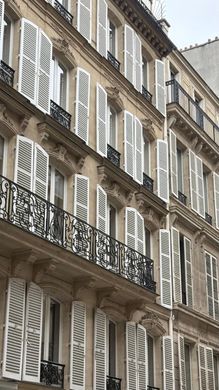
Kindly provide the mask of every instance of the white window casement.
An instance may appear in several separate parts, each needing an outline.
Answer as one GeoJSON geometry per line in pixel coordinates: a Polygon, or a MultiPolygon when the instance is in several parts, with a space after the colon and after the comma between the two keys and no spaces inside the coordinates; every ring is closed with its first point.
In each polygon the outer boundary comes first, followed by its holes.
{"type": "Polygon", "coordinates": [[[183,152],[180,148],[177,143],[177,139],[175,134],[170,128],[169,130],[169,143],[170,165],[170,171],[171,187],[171,191],[178,199],[179,193],[185,194],[184,193],[183,170],[183,152]]]}
{"type": "Polygon", "coordinates": [[[81,34],[84,38],[86,38],[89,43],[91,43],[91,39],[92,21],[92,0],[78,0],[77,3],[77,29],[81,34]]]}
{"type": "Polygon", "coordinates": [[[149,139],[144,136],[144,173],[148,176],[150,177],[151,173],[151,145],[149,139]]]}
{"type": "Polygon", "coordinates": [[[142,85],[147,89],[145,90],[149,90],[149,63],[146,57],[144,55],[142,58],[142,85]]]}
{"type": "Polygon", "coordinates": [[[53,101],[65,110],[67,111],[68,107],[67,105],[68,99],[67,93],[68,89],[68,73],[66,68],[61,64],[57,58],[53,57],[52,62],[52,74],[51,93],[51,97],[53,101]]]}
{"type": "Polygon", "coordinates": [[[117,58],[117,28],[114,22],[109,19],[108,20],[108,49],[111,54],[116,58],[117,58]]]}
{"type": "Polygon", "coordinates": [[[191,206],[193,210],[194,210],[203,217],[205,218],[205,207],[204,190],[203,169],[203,165],[202,160],[198,157],[190,150],[189,151],[189,159],[190,181],[190,186],[191,206]]]}
{"type": "Polygon", "coordinates": [[[204,345],[200,344],[198,346],[198,353],[199,373],[199,378],[200,390],[206,390],[204,389],[214,390],[214,370],[213,353],[213,349],[204,345]]]}
{"type": "Polygon", "coordinates": [[[192,383],[191,382],[191,361],[190,363],[191,358],[190,349],[190,345],[186,343],[185,344],[184,338],[180,333],[178,336],[178,354],[179,360],[180,388],[181,389],[191,390],[192,383]]]}
{"type": "Polygon", "coordinates": [[[158,139],[156,147],[157,147],[157,196],[164,200],[166,202],[170,201],[169,200],[169,181],[168,160],[168,144],[166,141],[158,139]]]}
{"type": "Polygon", "coordinates": [[[205,213],[208,213],[209,209],[208,200],[208,173],[204,171],[203,174],[203,178],[204,194],[205,209],[205,213]]]}
{"type": "Polygon", "coordinates": [[[104,0],[97,0],[97,50],[100,54],[106,58],[107,58],[108,40],[108,6],[106,1],[104,0]]]}
{"type": "Polygon", "coordinates": [[[6,15],[4,15],[4,26],[3,41],[2,56],[2,60],[7,64],[10,66],[11,66],[12,62],[13,42],[13,22],[11,18],[6,15]]]}
{"type": "Polygon", "coordinates": [[[130,81],[139,92],[142,92],[142,47],[140,39],[133,29],[129,26],[125,24],[124,31],[124,74],[126,78],[130,81]]]}
{"type": "Polygon", "coordinates": [[[59,363],[60,361],[60,349],[61,331],[60,333],[61,328],[60,324],[61,320],[61,304],[49,296],[45,294],[44,298],[43,319],[42,345],[42,356],[43,360],[59,363]]]}
{"type": "Polygon", "coordinates": [[[174,359],[173,342],[173,338],[170,336],[164,336],[162,341],[163,341],[162,345],[163,359],[163,387],[164,389],[173,390],[175,389],[174,382],[174,359]]]}
{"type": "Polygon", "coordinates": [[[219,311],[218,290],[218,278],[217,259],[209,253],[205,252],[206,277],[207,292],[208,308],[208,312],[210,316],[217,320],[219,320],[219,311]]]}
{"type": "Polygon", "coordinates": [[[81,68],[78,68],[76,78],[76,90],[75,113],[75,133],[83,140],[88,144],[89,132],[89,117],[90,95],[90,74],[81,68]]]}
{"type": "Polygon", "coordinates": [[[114,148],[115,149],[117,149],[117,113],[115,109],[111,106],[108,105],[108,144],[114,148]]]}
{"type": "Polygon", "coordinates": [[[116,239],[117,237],[117,209],[110,203],[109,202],[107,198],[107,194],[104,190],[100,185],[97,185],[96,216],[96,227],[104,233],[109,234],[111,238],[116,239]]]}
{"type": "Polygon", "coordinates": [[[172,309],[172,281],[171,264],[171,260],[170,237],[170,232],[167,230],[161,229],[159,233],[160,265],[160,285],[161,305],[168,308],[172,309]]]}
{"type": "Polygon", "coordinates": [[[145,255],[145,236],[144,219],[141,215],[137,210],[133,208],[127,207],[125,211],[125,244],[129,247],[144,255],[145,255]]]}
{"type": "Polygon", "coordinates": [[[48,198],[53,204],[61,209],[65,209],[66,205],[66,178],[53,166],[49,166],[49,170],[48,191],[48,198]]]}
{"type": "MultiPolygon", "coordinates": [[[[70,7],[71,3],[70,5],[70,0],[59,0],[59,2],[66,10],[70,12],[70,7]]],[[[50,4],[54,6],[55,0],[47,0],[50,4]]]]}

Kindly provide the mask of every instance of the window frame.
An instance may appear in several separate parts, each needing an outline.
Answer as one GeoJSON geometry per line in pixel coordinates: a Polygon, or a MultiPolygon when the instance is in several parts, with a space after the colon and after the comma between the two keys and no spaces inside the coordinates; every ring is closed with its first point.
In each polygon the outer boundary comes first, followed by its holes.
{"type": "Polygon", "coordinates": [[[60,305],[59,329],[59,337],[58,350],[59,348],[58,355],[58,363],[62,361],[62,324],[63,320],[62,305],[60,301],[48,294],[45,294],[44,297],[45,299],[43,303],[43,312],[44,310],[44,304],[45,306],[45,317],[43,316],[42,332],[42,336],[41,345],[41,347],[43,342],[43,348],[41,352],[42,352],[43,360],[47,360],[48,362],[49,356],[49,343],[50,323],[50,306],[51,300],[53,300],[60,305]]]}
{"type": "MultiPolygon", "coordinates": [[[[185,338],[184,341],[184,352],[186,348],[185,347],[187,346],[189,350],[189,363],[190,379],[190,389],[187,390],[190,390],[192,389],[192,372],[191,368],[192,366],[191,362],[192,364],[192,359],[191,344],[185,341],[185,338]]],[[[186,366],[186,353],[185,355],[185,368],[186,384],[187,387],[187,378],[186,371],[187,373],[186,366]]]]}
{"type": "MultiPolygon", "coordinates": [[[[8,19],[10,23],[10,31],[9,48],[9,59],[8,64],[11,68],[12,66],[13,51],[14,31],[14,21],[12,17],[5,11],[4,16],[4,20],[5,22],[5,17],[8,18],[8,19]]],[[[3,42],[2,59],[3,59],[4,41],[4,32],[3,34],[3,42]]]]}
{"type": "Polygon", "coordinates": [[[184,173],[184,165],[183,150],[179,147],[178,142],[176,146],[177,154],[177,175],[178,187],[178,191],[182,192],[184,195],[185,186],[184,179],[183,181],[184,173]],[[180,151],[181,168],[182,186],[182,191],[180,191],[179,178],[180,174],[179,176],[179,159],[178,157],[180,151]]]}
{"type": "Polygon", "coordinates": [[[108,14],[107,25],[107,32],[108,36],[107,41],[107,50],[117,59],[118,52],[118,48],[117,35],[118,37],[117,27],[116,23],[111,19],[111,16],[110,18],[108,14]],[[110,50],[110,24],[112,24],[115,28],[115,53],[113,54],[110,50]]]}
{"type": "Polygon", "coordinates": [[[107,230],[109,235],[110,233],[110,206],[114,208],[116,212],[115,215],[115,229],[116,233],[115,236],[117,236],[113,239],[117,240],[118,238],[118,210],[113,203],[109,201],[108,196],[107,197],[107,230]]]}
{"type": "Polygon", "coordinates": [[[118,339],[117,334],[118,332],[117,325],[116,321],[115,321],[107,316],[106,319],[106,323],[107,327],[106,332],[106,375],[110,376],[109,375],[109,322],[112,322],[115,326],[115,377],[117,377],[118,367],[118,348],[117,343],[118,339]]]}
{"type": "Polygon", "coordinates": [[[117,150],[118,146],[118,114],[116,110],[112,105],[107,102],[107,136],[107,143],[111,146],[116,150],[117,150]],[[110,119],[111,111],[113,111],[115,115],[115,146],[112,146],[110,143],[110,119]]]}
{"type": "Polygon", "coordinates": [[[55,188],[55,171],[59,171],[57,172],[62,175],[64,179],[64,187],[63,206],[63,210],[65,210],[67,205],[67,179],[65,175],[53,164],[49,164],[50,172],[50,182],[49,184],[49,175],[48,178],[48,187],[50,185],[50,194],[48,201],[54,204],[55,188]]]}
{"type": "MultiPolygon", "coordinates": [[[[156,346],[155,348],[156,340],[154,336],[153,336],[149,333],[147,333],[147,358],[148,360],[147,360],[149,363],[148,351],[148,337],[150,337],[153,341],[153,386],[151,387],[155,386],[155,382],[156,382],[155,378],[156,378],[155,372],[156,366],[156,361],[155,357],[156,351],[156,346]]],[[[148,383],[149,381],[149,365],[147,362],[147,371],[148,383]]]]}
{"type": "MultiPolygon", "coordinates": [[[[219,291],[218,289],[219,285],[218,276],[218,265],[217,260],[218,260],[216,256],[205,250],[204,252],[205,268],[205,273],[206,289],[207,307],[208,311],[208,315],[209,317],[215,319],[213,320],[219,321],[219,319],[216,319],[215,310],[215,306],[214,289],[213,280],[215,279],[213,275],[213,267],[212,262],[213,258],[216,259],[216,265],[217,279],[216,277],[217,283],[217,295],[219,295],[219,291]],[[211,281],[212,295],[213,313],[213,317],[209,312],[208,293],[208,286],[207,279],[207,275],[212,276],[211,277],[211,281]],[[210,256],[211,274],[212,275],[210,275],[207,273],[206,254],[209,256],[210,256]]],[[[219,304],[219,296],[217,300],[218,302],[218,306],[219,304]]]]}
{"type": "Polygon", "coordinates": [[[151,177],[151,145],[150,140],[144,137],[144,128],[143,131],[143,139],[144,145],[143,150],[144,148],[143,153],[143,160],[144,158],[143,165],[143,173],[144,173],[150,177],[151,177]],[[147,143],[148,145],[148,163],[149,161],[148,168],[148,173],[146,173],[145,164],[145,144],[147,143]],[[147,142],[145,142],[146,140],[147,142]]]}
{"type": "MultiPolygon", "coordinates": [[[[52,57],[52,63],[55,65],[52,65],[52,77],[51,77],[53,84],[51,83],[50,89],[51,99],[62,108],[66,111],[68,111],[69,107],[69,72],[65,64],[62,63],[57,56],[53,54],[52,57]],[[66,103],[65,108],[61,107],[60,102],[60,100],[58,104],[57,102],[58,92],[58,87],[57,83],[54,83],[54,79],[55,75],[57,79],[58,74],[58,68],[61,67],[64,71],[66,74],[66,84],[65,99],[66,103]]],[[[59,84],[59,89],[60,87],[60,82],[59,84]]]]}

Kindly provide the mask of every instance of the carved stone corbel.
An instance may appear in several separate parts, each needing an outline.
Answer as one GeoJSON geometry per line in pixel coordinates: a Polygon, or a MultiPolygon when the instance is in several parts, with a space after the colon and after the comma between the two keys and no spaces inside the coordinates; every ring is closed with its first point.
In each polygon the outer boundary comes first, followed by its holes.
{"type": "Polygon", "coordinates": [[[92,277],[87,277],[89,278],[84,278],[78,279],[73,281],[73,296],[75,300],[79,299],[80,294],[82,290],[87,289],[94,289],[96,285],[96,279],[92,277]]]}
{"type": "Polygon", "coordinates": [[[168,129],[170,128],[176,124],[177,119],[175,115],[171,115],[168,119],[167,121],[167,125],[168,129]]]}
{"type": "Polygon", "coordinates": [[[137,203],[138,209],[141,214],[144,218],[146,227],[151,231],[153,231],[162,228],[162,226],[165,220],[165,217],[161,216],[150,206],[144,198],[144,197],[145,196],[140,193],[139,193],[135,195],[137,203]]]}
{"type": "Polygon", "coordinates": [[[108,100],[111,101],[112,104],[118,112],[124,110],[124,104],[121,98],[119,90],[117,87],[107,87],[104,89],[106,89],[108,100]]]}
{"type": "MultiPolygon", "coordinates": [[[[58,51],[59,55],[61,55],[62,58],[63,56],[65,63],[67,59],[67,62],[69,67],[75,68],[77,67],[77,63],[74,55],[72,51],[71,52],[70,41],[65,37],[63,38],[52,38],[52,41],[54,49],[58,51]]],[[[63,37],[63,32],[62,35],[63,37]]]]}
{"type": "Polygon", "coordinates": [[[20,129],[19,133],[21,134],[25,134],[24,133],[29,123],[30,119],[30,117],[24,116],[21,121],[20,124],[20,129]]]}
{"type": "Polygon", "coordinates": [[[17,128],[13,122],[10,118],[7,113],[7,108],[4,104],[0,104],[0,123],[2,132],[5,133],[6,136],[10,135],[11,136],[18,134],[18,132],[17,128]]]}
{"type": "Polygon", "coordinates": [[[175,225],[177,223],[178,219],[178,215],[175,213],[170,213],[171,225],[175,225]]]}
{"type": "Polygon", "coordinates": [[[126,308],[126,316],[128,321],[132,321],[134,317],[134,314],[138,311],[144,311],[145,309],[145,301],[140,299],[135,301],[134,301],[128,304],[126,308]]]}
{"type": "Polygon", "coordinates": [[[33,270],[33,279],[36,283],[40,283],[46,274],[52,274],[56,269],[58,262],[56,259],[48,258],[49,259],[44,259],[39,261],[34,265],[33,270]]]}
{"type": "Polygon", "coordinates": [[[143,126],[143,136],[147,138],[150,142],[154,142],[152,141],[156,140],[156,133],[154,128],[153,123],[150,119],[146,118],[141,121],[141,122],[143,126]]]}
{"type": "Polygon", "coordinates": [[[40,280],[37,284],[42,288],[44,292],[55,298],[56,298],[62,302],[72,302],[73,299],[71,287],[69,284],[59,280],[53,277],[48,277],[43,280],[40,280]]]}
{"type": "Polygon", "coordinates": [[[196,135],[194,138],[194,134],[192,131],[189,135],[189,139],[190,137],[192,138],[190,144],[191,149],[194,150],[196,147],[198,143],[198,138],[196,135]]]}
{"type": "Polygon", "coordinates": [[[206,235],[202,230],[198,230],[195,234],[194,238],[195,240],[196,245],[198,243],[201,247],[206,239],[206,235]]]}
{"type": "Polygon", "coordinates": [[[219,162],[218,160],[214,167],[214,171],[218,174],[219,172],[219,162]]]}
{"type": "Polygon", "coordinates": [[[148,331],[149,331],[152,336],[158,337],[163,336],[166,332],[166,331],[161,322],[157,314],[147,311],[142,318],[140,322],[146,329],[148,331]]]}
{"type": "MultiPolygon", "coordinates": [[[[8,258],[6,258],[2,256],[0,256],[0,278],[5,278],[9,276],[10,275],[11,267],[11,263],[8,258]]],[[[0,284],[1,286],[1,281],[0,284]]]]}
{"type": "Polygon", "coordinates": [[[109,287],[98,289],[97,292],[97,307],[100,308],[103,306],[105,299],[113,298],[113,297],[117,295],[120,288],[116,286],[111,286],[113,287],[109,287]]]}
{"type": "Polygon", "coordinates": [[[26,250],[22,251],[17,251],[12,254],[11,271],[12,276],[14,276],[18,277],[22,275],[23,272],[26,276],[26,278],[31,278],[32,274],[32,269],[34,264],[37,260],[37,253],[31,249],[26,250]]]}
{"type": "Polygon", "coordinates": [[[198,142],[195,148],[195,153],[198,154],[200,153],[203,147],[203,142],[198,142]]]}

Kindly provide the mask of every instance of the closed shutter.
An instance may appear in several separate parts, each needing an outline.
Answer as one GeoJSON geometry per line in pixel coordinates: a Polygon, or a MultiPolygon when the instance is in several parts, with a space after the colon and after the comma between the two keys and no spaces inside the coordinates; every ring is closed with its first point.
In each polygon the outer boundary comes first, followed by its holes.
{"type": "Polygon", "coordinates": [[[192,276],[192,272],[191,253],[191,241],[187,238],[185,237],[183,238],[184,242],[184,254],[185,266],[186,286],[186,302],[189,307],[192,307],[193,305],[193,295],[192,276]]]}
{"type": "Polygon", "coordinates": [[[164,229],[160,230],[160,261],[161,283],[161,304],[166,307],[171,308],[172,308],[172,292],[171,273],[171,269],[170,248],[170,238],[169,231],[167,230],[162,230],[164,229]]]}
{"type": "Polygon", "coordinates": [[[35,144],[34,163],[34,167],[33,188],[33,192],[34,192],[39,196],[46,200],[47,200],[48,178],[49,157],[45,150],[39,145],[35,144]]]}
{"type": "Polygon", "coordinates": [[[89,110],[90,88],[90,74],[85,71],[82,69],[78,68],[77,71],[76,95],[75,120],[75,133],[87,143],[88,143],[88,136],[89,116],[89,110]]]}
{"type": "Polygon", "coordinates": [[[170,164],[171,184],[171,190],[173,194],[177,197],[178,197],[178,173],[177,154],[177,149],[176,136],[171,129],[170,131],[169,129],[169,137],[170,157],[170,164]]]}
{"type": "Polygon", "coordinates": [[[214,308],[214,318],[217,320],[219,320],[219,311],[218,294],[218,284],[217,267],[217,259],[213,257],[212,258],[212,278],[213,290],[214,308]]]}
{"type": "Polygon", "coordinates": [[[174,382],[174,370],[173,351],[173,341],[172,337],[168,336],[164,336],[163,339],[163,372],[164,390],[173,390],[175,389],[174,382]]]}
{"type": "Polygon", "coordinates": [[[71,338],[70,361],[70,389],[75,390],[85,390],[85,368],[86,346],[86,305],[82,302],[78,302],[76,301],[72,303],[71,328],[71,338]]]}
{"type": "Polygon", "coordinates": [[[137,242],[136,249],[139,253],[144,254],[145,252],[145,234],[144,223],[144,219],[139,212],[136,211],[136,224],[137,238],[137,242]]]}
{"type": "Polygon", "coordinates": [[[107,4],[105,0],[98,0],[97,5],[97,50],[102,56],[107,57],[107,40],[108,36],[107,25],[108,20],[107,19],[108,9],[107,4]]]}
{"type": "Polygon", "coordinates": [[[125,110],[124,117],[124,139],[125,159],[125,170],[130,176],[134,177],[134,136],[133,119],[133,115],[125,110]]]}
{"type": "Polygon", "coordinates": [[[94,354],[95,352],[94,361],[94,390],[105,390],[106,388],[106,317],[105,313],[98,309],[97,309],[95,313],[94,346],[94,354]]]}
{"type": "Polygon", "coordinates": [[[41,289],[35,284],[31,282],[28,287],[27,295],[26,316],[24,354],[23,379],[30,382],[40,382],[41,349],[42,324],[43,302],[43,294],[41,289]]]}
{"type": "Polygon", "coordinates": [[[125,25],[124,44],[124,64],[125,76],[133,85],[134,83],[134,38],[135,34],[133,29],[127,25],[125,25]]]}
{"type": "Polygon", "coordinates": [[[137,327],[137,363],[138,381],[137,379],[138,385],[138,390],[145,390],[147,387],[147,337],[146,330],[143,326],[138,324],[137,327]]]}
{"type": "Polygon", "coordinates": [[[199,364],[199,374],[200,386],[200,390],[209,390],[207,384],[207,377],[206,366],[206,362],[205,347],[201,345],[198,346],[199,364]]]}
{"type": "Polygon", "coordinates": [[[196,157],[196,164],[197,182],[197,187],[198,205],[198,210],[199,214],[203,217],[205,217],[205,206],[204,191],[203,172],[203,167],[202,160],[198,157],[196,157]]]}
{"type": "Polygon", "coordinates": [[[26,284],[24,280],[20,279],[13,278],[9,280],[7,294],[6,317],[5,323],[4,342],[3,362],[2,375],[4,377],[16,380],[21,380],[21,374],[23,358],[23,349],[24,327],[25,296],[26,290],[26,284]]]}
{"type": "Polygon", "coordinates": [[[96,122],[97,142],[97,152],[103,156],[107,156],[107,94],[103,88],[98,84],[97,83],[96,92],[96,116],[97,124],[96,122]]]}
{"type": "Polygon", "coordinates": [[[22,94],[34,104],[36,103],[37,89],[37,77],[38,55],[38,27],[28,20],[22,18],[21,23],[21,28],[20,51],[19,76],[18,87],[18,91],[22,94]]]}
{"type": "Polygon", "coordinates": [[[137,366],[136,335],[136,324],[133,322],[126,322],[126,375],[127,381],[126,386],[127,390],[136,390],[138,389],[137,382],[137,366]]]}
{"type": "Polygon", "coordinates": [[[91,42],[91,27],[92,23],[91,22],[91,17],[92,13],[91,12],[92,0],[78,0],[77,5],[77,28],[80,33],[89,41],[87,42],[91,42]]]}
{"type": "Polygon", "coordinates": [[[173,281],[174,301],[180,303],[182,303],[182,296],[181,275],[181,270],[180,249],[180,245],[179,232],[177,229],[173,228],[171,229],[172,247],[172,261],[173,277],[173,281]]]}
{"type": "Polygon", "coordinates": [[[142,46],[141,41],[137,34],[134,35],[135,43],[135,53],[134,57],[135,65],[135,88],[140,92],[142,92],[142,46]]]}
{"type": "Polygon", "coordinates": [[[208,306],[208,311],[209,315],[213,317],[214,315],[214,306],[213,297],[212,278],[212,267],[211,256],[207,253],[205,253],[206,269],[207,288],[208,306]]]}
{"type": "Polygon", "coordinates": [[[14,179],[17,184],[24,187],[28,190],[32,191],[33,185],[32,172],[33,174],[33,141],[32,141],[28,138],[21,136],[17,136],[16,156],[15,163],[15,172],[14,179]]]}
{"type": "Polygon", "coordinates": [[[210,348],[206,347],[206,359],[207,377],[207,389],[210,390],[215,390],[214,370],[213,354],[213,350],[210,348]]]}
{"type": "Polygon", "coordinates": [[[165,71],[164,62],[160,61],[161,60],[156,60],[155,63],[155,90],[156,108],[165,116],[166,114],[165,93],[165,71]]]}
{"type": "Polygon", "coordinates": [[[108,212],[107,207],[107,195],[106,193],[101,186],[97,185],[97,208],[96,223],[97,229],[98,229],[105,233],[108,233],[108,225],[107,216],[108,212]]]}
{"type": "Polygon", "coordinates": [[[52,71],[51,67],[52,63],[52,44],[50,40],[42,30],[39,30],[39,50],[38,54],[39,58],[38,77],[37,100],[37,106],[43,111],[50,113],[50,103],[51,77],[52,71]]]}
{"type": "Polygon", "coordinates": [[[128,208],[127,206],[126,210],[125,223],[125,229],[126,233],[125,238],[125,244],[129,247],[135,250],[136,248],[136,210],[132,208],[128,208]]]}
{"type": "Polygon", "coordinates": [[[0,0],[0,60],[2,59],[3,49],[4,30],[4,18],[5,2],[2,0],[0,0]]]}
{"type": "Polygon", "coordinates": [[[187,390],[186,385],[186,374],[185,357],[184,339],[184,337],[180,335],[179,334],[178,341],[178,345],[179,363],[180,381],[180,390],[187,390]]]}
{"type": "Polygon", "coordinates": [[[166,202],[168,202],[169,196],[169,186],[168,161],[168,146],[166,141],[161,140],[157,140],[157,195],[166,202]]]}
{"type": "Polygon", "coordinates": [[[74,189],[74,215],[78,218],[88,223],[89,223],[89,178],[81,175],[75,174],[74,189]]]}
{"type": "Polygon", "coordinates": [[[214,195],[215,211],[216,227],[218,230],[219,228],[219,175],[214,172],[213,174],[214,182],[214,195]]]}
{"type": "Polygon", "coordinates": [[[135,118],[135,180],[140,183],[144,182],[143,181],[143,132],[142,125],[138,118],[135,118]]]}
{"type": "Polygon", "coordinates": [[[198,207],[197,190],[196,169],[196,157],[194,153],[190,150],[189,151],[189,158],[190,176],[190,188],[191,206],[193,210],[198,211],[198,207]]]}

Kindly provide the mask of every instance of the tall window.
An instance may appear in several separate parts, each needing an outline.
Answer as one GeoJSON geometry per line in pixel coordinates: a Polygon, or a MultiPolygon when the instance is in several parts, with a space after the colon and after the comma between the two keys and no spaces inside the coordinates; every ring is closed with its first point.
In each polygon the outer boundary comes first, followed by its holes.
{"type": "Polygon", "coordinates": [[[115,239],[116,239],[117,232],[116,229],[116,217],[117,212],[115,208],[111,205],[109,205],[109,233],[110,237],[111,237],[115,239]]]}
{"type": "Polygon", "coordinates": [[[149,82],[148,77],[148,62],[146,58],[144,57],[142,57],[142,83],[144,87],[148,90],[148,83],[149,85],[148,80],[149,82]]]}
{"type": "Polygon", "coordinates": [[[45,296],[44,299],[43,322],[42,348],[42,356],[44,360],[48,360],[54,362],[59,362],[59,352],[60,330],[60,303],[54,300],[48,296],[45,296]]]}
{"type": "Polygon", "coordinates": [[[0,136],[0,173],[2,176],[3,172],[3,167],[4,151],[4,141],[3,137],[0,136]]]}
{"type": "Polygon", "coordinates": [[[115,110],[115,109],[110,106],[109,105],[108,113],[109,111],[108,125],[109,129],[108,130],[108,141],[109,145],[116,149],[117,145],[116,138],[117,140],[117,114],[115,110]]]}
{"type": "Polygon", "coordinates": [[[203,176],[204,192],[205,208],[205,212],[209,213],[208,212],[208,174],[205,172],[203,172],[203,176]]]}
{"type": "Polygon", "coordinates": [[[145,229],[145,245],[146,249],[145,250],[145,254],[147,257],[151,258],[151,236],[150,232],[146,227],[145,229]]]}
{"type": "Polygon", "coordinates": [[[196,104],[195,109],[195,118],[194,118],[197,124],[202,128],[203,128],[203,114],[201,110],[201,108],[203,101],[201,97],[196,94],[198,93],[194,93],[194,99],[196,104]]]}
{"type": "Polygon", "coordinates": [[[219,363],[219,359],[218,355],[214,355],[213,357],[214,361],[214,372],[215,386],[215,390],[217,390],[219,387],[218,388],[219,384],[219,377],[218,373],[219,363]]]}
{"type": "Polygon", "coordinates": [[[150,176],[150,143],[148,139],[146,138],[144,138],[144,173],[149,176],[150,176]]]}
{"type": "Polygon", "coordinates": [[[147,339],[148,357],[148,385],[153,387],[154,385],[154,342],[153,338],[149,335],[147,335],[147,339]]]}
{"type": "Polygon", "coordinates": [[[55,58],[53,58],[52,65],[53,76],[52,89],[52,100],[56,103],[61,107],[66,110],[67,102],[67,72],[64,66],[55,58]]]}
{"type": "Polygon", "coordinates": [[[213,256],[210,254],[206,252],[205,254],[206,266],[206,275],[207,287],[208,309],[208,314],[217,320],[219,320],[219,312],[218,291],[218,285],[217,264],[217,259],[213,256]]]}
{"type": "Polygon", "coordinates": [[[115,57],[116,57],[116,28],[115,24],[111,21],[109,19],[109,45],[108,43],[109,48],[109,52],[115,57]]]}
{"type": "Polygon", "coordinates": [[[182,194],[184,190],[183,187],[183,157],[182,152],[178,147],[177,149],[177,159],[178,173],[177,178],[178,176],[178,192],[179,190],[182,194]]]}
{"type": "Polygon", "coordinates": [[[186,390],[192,390],[191,387],[191,375],[190,358],[190,345],[185,343],[184,347],[185,355],[185,362],[186,378],[186,390]]]}
{"type": "Polygon", "coordinates": [[[62,209],[64,208],[64,187],[65,181],[64,177],[58,170],[53,167],[49,167],[48,196],[49,200],[53,203],[58,207],[62,209]]]}
{"type": "Polygon", "coordinates": [[[3,45],[3,52],[2,57],[3,61],[9,65],[10,65],[11,60],[10,56],[11,52],[11,47],[12,29],[12,23],[10,19],[5,15],[4,20],[4,26],[3,45]]]}
{"type": "Polygon", "coordinates": [[[70,0],[59,0],[59,4],[60,2],[66,10],[70,10],[67,8],[69,8],[69,4],[70,0]]]}
{"type": "Polygon", "coordinates": [[[108,375],[112,377],[116,377],[116,324],[113,322],[109,320],[108,323],[108,375]]]}

